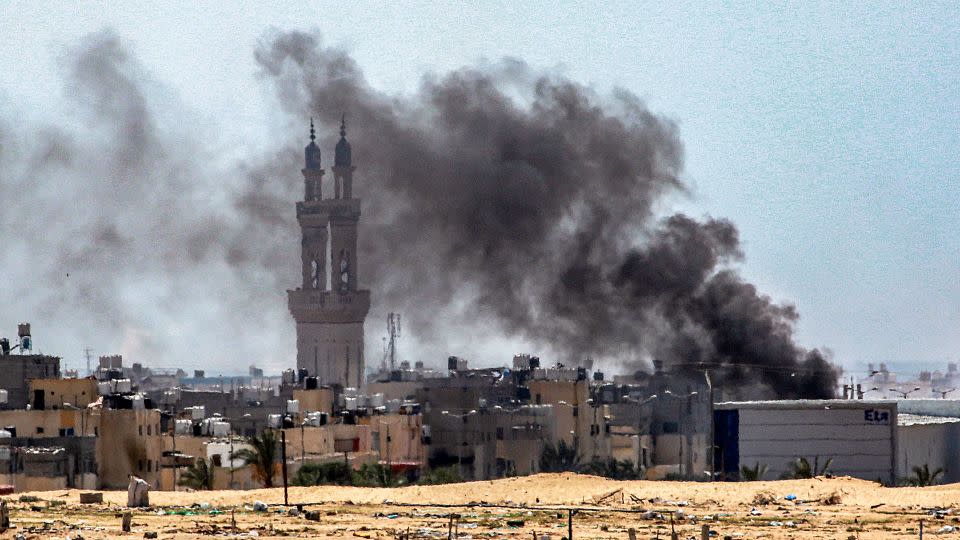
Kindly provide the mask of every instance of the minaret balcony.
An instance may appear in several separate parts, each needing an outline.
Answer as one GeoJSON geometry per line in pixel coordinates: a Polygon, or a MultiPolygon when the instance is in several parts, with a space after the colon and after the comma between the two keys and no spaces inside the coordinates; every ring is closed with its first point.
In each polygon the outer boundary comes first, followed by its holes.
{"type": "Polygon", "coordinates": [[[327,291],[316,289],[297,289],[288,291],[288,305],[291,313],[297,322],[336,323],[363,322],[370,307],[370,290],[357,290],[344,292],[336,291],[327,291]]]}

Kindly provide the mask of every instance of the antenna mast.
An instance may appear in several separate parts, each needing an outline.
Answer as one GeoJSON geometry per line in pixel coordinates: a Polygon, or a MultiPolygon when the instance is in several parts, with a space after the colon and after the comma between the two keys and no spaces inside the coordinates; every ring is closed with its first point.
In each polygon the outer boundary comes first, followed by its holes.
{"type": "Polygon", "coordinates": [[[84,354],[86,361],[86,375],[89,376],[91,375],[91,354],[93,351],[87,346],[84,350],[84,354]]]}
{"type": "Polygon", "coordinates": [[[389,358],[390,370],[396,370],[396,342],[401,334],[401,318],[399,313],[388,313],[387,322],[388,337],[387,348],[387,357],[389,358]]]}

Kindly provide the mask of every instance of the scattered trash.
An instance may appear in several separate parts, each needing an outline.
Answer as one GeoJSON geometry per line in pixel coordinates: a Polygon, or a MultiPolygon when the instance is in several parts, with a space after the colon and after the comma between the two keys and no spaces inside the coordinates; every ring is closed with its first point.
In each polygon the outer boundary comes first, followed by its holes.
{"type": "Polygon", "coordinates": [[[777,521],[773,521],[769,522],[770,527],[771,526],[779,527],[783,526],[783,522],[777,521]]]}
{"type": "Polygon", "coordinates": [[[288,510],[287,514],[292,517],[297,517],[301,514],[297,508],[292,508],[288,510]]]}
{"type": "Polygon", "coordinates": [[[797,499],[797,496],[792,494],[789,494],[785,496],[784,499],[789,501],[793,501],[797,499]]]}
{"type": "Polygon", "coordinates": [[[521,528],[524,526],[525,522],[524,520],[507,520],[506,523],[507,527],[521,528]]]}
{"type": "Polygon", "coordinates": [[[320,512],[318,511],[306,511],[304,515],[307,520],[320,522],[320,512]]]}
{"type": "Polygon", "coordinates": [[[258,512],[262,512],[267,511],[268,507],[267,507],[266,503],[263,502],[258,500],[253,503],[253,510],[258,512]]]}
{"type": "Polygon", "coordinates": [[[754,496],[752,502],[753,505],[763,506],[773,504],[777,501],[777,499],[773,492],[767,491],[758,491],[754,496]]]}
{"type": "Polygon", "coordinates": [[[761,514],[761,512],[756,508],[752,508],[750,512],[750,514],[756,516],[761,514]]]}
{"type": "Polygon", "coordinates": [[[158,533],[154,531],[149,531],[144,533],[144,538],[147,539],[154,539],[158,538],[158,533]]]}
{"type": "Polygon", "coordinates": [[[956,531],[956,530],[955,526],[945,525],[938,530],[938,534],[951,533],[956,531]]]}
{"type": "Polygon", "coordinates": [[[398,514],[394,513],[390,514],[389,513],[386,517],[389,519],[396,519],[398,516],[398,514]]]}
{"type": "Polygon", "coordinates": [[[837,505],[841,504],[842,500],[840,493],[838,491],[834,491],[830,494],[823,498],[820,502],[825,505],[837,505]]]}

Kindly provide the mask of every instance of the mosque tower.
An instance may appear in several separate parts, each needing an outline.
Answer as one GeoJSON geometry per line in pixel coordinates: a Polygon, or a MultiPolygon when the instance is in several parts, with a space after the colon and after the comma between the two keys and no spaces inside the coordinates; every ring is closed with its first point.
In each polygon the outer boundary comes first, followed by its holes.
{"type": "Polygon", "coordinates": [[[314,125],[311,118],[310,142],[305,149],[305,166],[302,171],[305,183],[304,201],[296,203],[297,218],[301,229],[302,286],[288,292],[288,306],[297,326],[297,367],[318,378],[319,384],[358,388],[362,385],[364,372],[364,322],[370,306],[370,291],[358,288],[357,226],[361,213],[361,201],[353,197],[352,183],[354,169],[350,145],[346,138],[345,116],[340,126],[340,139],[335,148],[333,198],[323,199],[322,192],[324,171],[321,167],[321,152],[315,141],[314,125]]]}

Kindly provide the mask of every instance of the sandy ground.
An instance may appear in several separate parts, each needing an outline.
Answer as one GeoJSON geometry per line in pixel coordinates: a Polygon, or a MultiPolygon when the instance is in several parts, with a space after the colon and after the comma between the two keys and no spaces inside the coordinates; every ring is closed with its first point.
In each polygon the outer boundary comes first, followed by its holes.
{"type": "Polygon", "coordinates": [[[876,538],[919,538],[919,522],[923,519],[926,537],[960,537],[960,484],[920,488],[884,488],[875,483],[847,478],[734,483],[619,481],[574,474],[542,474],[536,476],[438,486],[412,486],[392,489],[335,487],[289,488],[289,500],[319,514],[318,522],[283,507],[283,490],[196,492],[151,492],[151,508],[133,510],[133,530],[124,534],[120,528],[126,492],[104,492],[104,504],[80,505],[78,490],[32,493],[39,501],[20,502],[21,494],[6,497],[15,529],[0,534],[0,538],[13,538],[17,533],[29,538],[143,538],[146,532],[156,532],[161,539],[194,539],[215,537],[304,538],[394,538],[409,531],[409,538],[447,538],[452,520],[456,537],[462,540],[489,538],[531,538],[545,536],[557,540],[567,536],[567,513],[562,507],[585,507],[574,518],[574,539],[626,539],[631,527],[639,538],[670,538],[671,516],[680,539],[699,538],[704,523],[720,538],[872,539],[876,538]],[[478,503],[526,508],[468,507],[449,508],[430,505],[462,505],[478,503]],[[267,512],[252,511],[254,500],[270,504],[267,512]]]}

